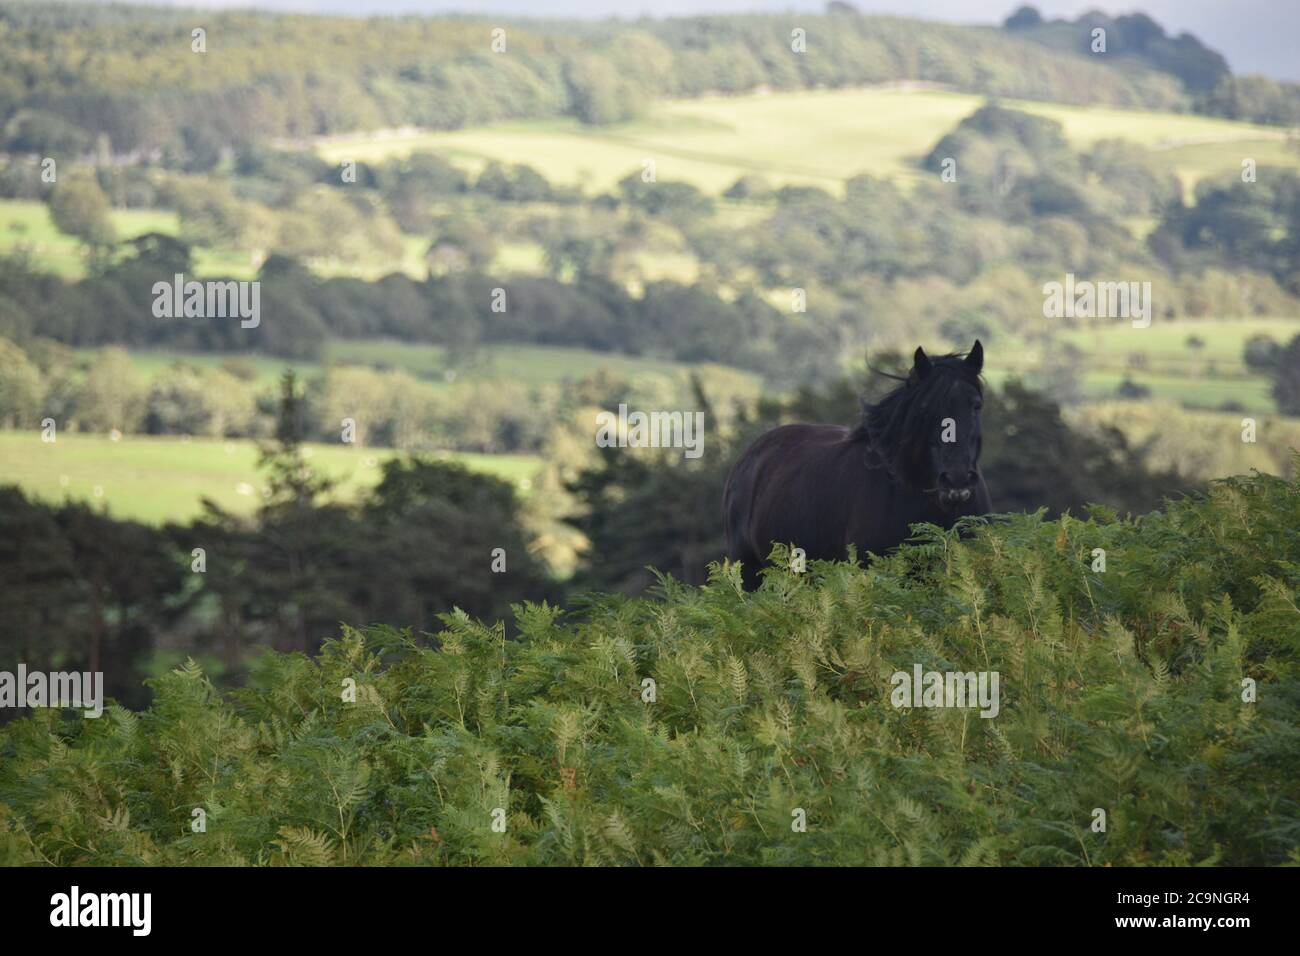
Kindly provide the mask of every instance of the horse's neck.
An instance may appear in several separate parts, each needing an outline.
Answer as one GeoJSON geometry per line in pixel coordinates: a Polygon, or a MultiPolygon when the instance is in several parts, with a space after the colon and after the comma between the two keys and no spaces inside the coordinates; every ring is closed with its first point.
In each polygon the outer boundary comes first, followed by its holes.
{"type": "Polygon", "coordinates": [[[864,463],[869,470],[884,470],[892,474],[893,470],[890,459],[870,440],[869,436],[864,436],[859,439],[850,439],[860,442],[864,463]]]}
{"type": "Polygon", "coordinates": [[[905,494],[909,489],[908,483],[899,466],[899,461],[903,456],[890,456],[870,441],[864,441],[863,446],[863,460],[867,469],[874,472],[880,472],[887,476],[889,482],[899,494],[905,494]]]}

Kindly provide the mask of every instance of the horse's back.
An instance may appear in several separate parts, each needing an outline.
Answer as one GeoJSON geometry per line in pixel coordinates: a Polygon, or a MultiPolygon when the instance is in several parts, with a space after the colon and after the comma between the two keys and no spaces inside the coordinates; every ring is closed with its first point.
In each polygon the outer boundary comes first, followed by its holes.
{"type": "Polygon", "coordinates": [[[801,486],[826,476],[821,467],[842,452],[849,434],[849,429],[833,425],[789,424],[771,429],[755,440],[737,460],[728,477],[724,494],[724,512],[728,550],[732,558],[748,562],[760,561],[765,555],[754,541],[755,508],[762,502],[762,513],[771,511],[771,498],[774,494],[801,497],[801,486]]]}

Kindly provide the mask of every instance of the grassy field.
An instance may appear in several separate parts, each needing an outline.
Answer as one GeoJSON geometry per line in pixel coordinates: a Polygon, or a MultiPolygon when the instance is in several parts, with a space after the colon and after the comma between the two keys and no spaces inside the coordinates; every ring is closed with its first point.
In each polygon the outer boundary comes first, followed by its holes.
{"type": "MultiPolygon", "coordinates": [[[[206,495],[233,512],[251,513],[260,499],[262,485],[256,468],[257,452],[253,442],[128,436],[117,442],[102,436],[62,433],[55,444],[43,444],[36,433],[0,432],[0,484],[13,483],[46,500],[74,499],[105,502],[113,515],[156,523],[190,518],[200,511],[200,498],[206,495]]],[[[603,371],[620,378],[679,374],[697,367],[707,380],[715,374],[750,381],[757,392],[758,376],[732,369],[629,357],[579,349],[537,346],[496,346],[482,350],[454,379],[458,384],[504,380],[531,385],[554,383],[603,371]]],[[[435,385],[448,386],[441,347],[386,341],[335,341],[327,344],[324,363],[293,362],[268,356],[165,352],[131,352],[132,361],[143,379],[152,379],[178,360],[202,367],[218,367],[232,360],[251,368],[255,387],[271,389],[284,369],[293,366],[303,377],[321,373],[328,363],[353,364],[404,370],[435,385]]],[[[309,445],[315,465],[340,481],[338,492],[345,499],[378,480],[378,462],[397,453],[390,450],[309,445]]],[[[451,457],[475,469],[503,477],[523,490],[541,468],[541,460],[527,456],[456,454],[451,457]]],[[[82,357],[92,360],[96,350],[81,350],[82,357]]]]}
{"type": "MultiPolygon", "coordinates": [[[[370,366],[385,369],[399,369],[436,384],[449,384],[445,366],[445,351],[441,346],[384,340],[332,340],[326,344],[322,362],[293,361],[257,354],[196,353],[165,351],[134,351],[129,354],[140,375],[151,380],[178,360],[203,368],[215,368],[234,362],[251,369],[257,387],[273,386],[285,369],[292,367],[303,377],[318,374],[329,364],[370,366]]],[[[479,382],[506,380],[529,385],[550,384],[583,377],[603,371],[620,378],[635,378],[648,375],[676,375],[695,369],[707,376],[715,372],[748,379],[757,387],[758,375],[724,367],[683,363],[565,347],[518,345],[491,345],[478,350],[470,363],[456,373],[455,382],[479,382]]],[[[83,358],[91,361],[98,352],[90,348],[79,351],[83,358]]]]}
{"type": "Polygon", "coordinates": [[[1135,329],[1118,323],[1092,329],[1078,329],[1061,332],[1060,339],[1088,353],[1090,365],[1116,368],[1127,366],[1130,355],[1145,355],[1150,370],[1191,374],[1202,373],[1211,363],[1220,374],[1244,374],[1247,370],[1243,360],[1243,351],[1247,340],[1256,335],[1266,335],[1283,344],[1300,333],[1300,318],[1275,317],[1232,320],[1183,320],[1175,322],[1155,322],[1147,329],[1135,329]],[[1187,343],[1190,338],[1199,339],[1204,345],[1194,349],[1187,343]]]}
{"type": "MultiPolygon", "coordinates": [[[[590,191],[607,190],[630,171],[641,171],[643,160],[654,159],[659,180],[686,180],[711,193],[719,193],[744,173],[761,173],[775,184],[800,183],[838,189],[847,177],[863,172],[905,181],[922,175],[915,163],[945,133],[985,102],[981,96],[941,91],[875,88],[850,90],[807,91],[671,101],[656,105],[645,119],[597,129],[571,120],[520,121],[450,132],[388,133],[322,141],[317,151],[328,160],[377,161],[419,150],[437,151],[475,171],[489,160],[527,162],[554,182],[582,184],[590,191]]],[[[1283,134],[1274,128],[1202,116],[1011,101],[1007,105],[1060,121],[1071,144],[1083,149],[1104,138],[1123,138],[1160,152],[1186,182],[1238,167],[1243,156],[1300,167],[1300,154],[1288,149],[1283,134]]]]}
{"type": "MultiPolygon", "coordinates": [[[[80,241],[61,232],[54,223],[45,204],[35,200],[0,200],[0,253],[19,248],[29,251],[38,266],[47,271],[71,278],[84,273],[84,258],[80,241]]],[[[113,209],[110,214],[119,239],[130,239],[148,232],[176,233],[180,227],[177,213],[163,210],[113,209]]]]}
{"type": "MultiPolygon", "coordinates": [[[[1201,409],[1219,409],[1231,404],[1251,413],[1274,413],[1276,406],[1270,394],[1270,384],[1263,377],[1202,379],[1170,374],[1155,374],[1138,370],[1127,372],[1105,369],[1084,369],[1078,377],[1079,390],[1086,401],[1102,401],[1117,398],[1119,388],[1126,378],[1149,389],[1151,399],[1171,402],[1188,408],[1201,409]]],[[[1028,379],[1031,385],[1040,388],[1054,383],[1039,381],[1031,372],[1030,366],[1002,363],[996,367],[987,367],[983,377],[995,387],[1000,387],[1010,378],[1028,379]]]]}
{"type": "MultiPolygon", "coordinates": [[[[33,200],[0,200],[0,254],[25,249],[40,269],[68,278],[79,278],[85,274],[85,256],[79,240],[58,230],[45,203],[33,200]]],[[[403,236],[403,256],[399,262],[378,259],[363,263],[348,263],[332,260],[313,260],[309,264],[315,273],[324,276],[344,275],[373,280],[398,270],[420,279],[427,273],[423,257],[429,243],[425,237],[403,236]]],[[[255,279],[258,268],[249,250],[197,247],[194,251],[194,273],[201,276],[216,275],[238,279],[255,279]]],[[[148,232],[178,235],[180,231],[179,217],[174,211],[153,209],[113,209],[110,214],[119,239],[130,239],[148,232]]]]}
{"type": "MultiPolygon", "coordinates": [[[[530,385],[555,383],[584,377],[603,371],[620,378],[631,378],[648,375],[674,375],[696,369],[706,376],[719,367],[636,357],[567,347],[518,345],[493,345],[479,350],[468,365],[456,373],[455,382],[505,380],[530,385]]],[[[437,346],[378,340],[350,341],[334,340],[326,347],[326,361],[403,369],[420,378],[446,381],[444,348],[437,346]]],[[[757,384],[759,376],[725,368],[726,373],[747,377],[757,384]]]]}
{"type": "Polygon", "coordinates": [[[1245,343],[1253,335],[1266,335],[1283,344],[1300,333],[1300,320],[1293,318],[1254,318],[1237,320],[1204,320],[1155,323],[1145,330],[1119,325],[1063,332],[1059,338],[1079,348],[1086,356],[1086,371],[1083,377],[1084,394],[1091,399],[1112,398],[1125,377],[1151,389],[1152,398],[1172,401],[1189,408],[1214,409],[1232,403],[1253,414],[1276,411],[1269,379],[1250,370],[1242,360],[1245,343]],[[1203,344],[1192,348],[1187,341],[1195,338],[1203,344]]]}
{"type": "MultiPolygon", "coordinates": [[[[17,484],[30,494],[52,502],[66,498],[103,504],[113,516],[158,524],[169,520],[184,521],[200,514],[203,496],[236,513],[251,513],[262,500],[263,478],[257,467],[257,450],[254,442],[127,436],[116,442],[105,436],[61,434],[55,443],[44,443],[36,432],[0,432],[0,484],[17,484]]],[[[378,482],[380,462],[398,453],[389,450],[348,448],[328,445],[308,445],[306,449],[313,466],[338,481],[336,495],[345,500],[378,482]]],[[[447,456],[473,469],[508,480],[524,491],[542,466],[539,459],[526,456],[457,454],[447,456]]]]}
{"type": "Polygon", "coordinates": [[[1234,378],[1215,378],[1146,373],[1138,370],[1128,373],[1111,370],[1093,369],[1085,373],[1082,379],[1083,393],[1089,399],[1113,398],[1126,377],[1132,381],[1149,389],[1152,398],[1172,401],[1189,408],[1216,409],[1231,405],[1250,412],[1262,413],[1275,411],[1276,407],[1270,393],[1270,383],[1262,377],[1234,378]]]}
{"type": "Polygon", "coordinates": [[[1266,140],[1247,140],[1211,143],[1200,143],[1168,147],[1160,152],[1161,158],[1176,172],[1184,186],[1184,198],[1186,202],[1194,201],[1194,187],[1200,180],[1210,176],[1239,175],[1242,160],[1249,158],[1254,160],[1259,168],[1272,167],[1295,169],[1300,166],[1300,148],[1295,141],[1274,138],[1266,140]]]}
{"type": "MultiPolygon", "coordinates": [[[[215,368],[231,365],[237,365],[250,368],[254,374],[253,382],[259,387],[275,385],[284,369],[292,367],[301,374],[308,375],[320,371],[319,363],[291,361],[276,357],[257,354],[231,354],[164,351],[130,351],[130,356],[135,369],[144,379],[151,381],[178,361],[200,368],[215,368]]],[[[89,363],[100,353],[96,348],[78,349],[78,355],[89,363]]]]}
{"type": "MultiPolygon", "coordinates": [[[[1300,318],[1273,317],[1267,318],[1158,321],[1145,329],[1134,329],[1126,323],[1059,331],[1054,348],[1076,347],[1081,354],[1079,382],[1083,395],[1089,400],[1116,399],[1118,388],[1126,378],[1150,389],[1152,398],[1196,409],[1219,409],[1230,403],[1252,413],[1275,413],[1270,379],[1249,369],[1242,360],[1245,343],[1252,336],[1264,334],[1283,345],[1300,333],[1300,318]],[[1193,337],[1202,343],[1197,349],[1187,345],[1193,337]]],[[[985,376],[996,385],[1011,376],[1025,377],[1040,365],[1041,349],[1010,337],[999,338],[985,376]]]]}

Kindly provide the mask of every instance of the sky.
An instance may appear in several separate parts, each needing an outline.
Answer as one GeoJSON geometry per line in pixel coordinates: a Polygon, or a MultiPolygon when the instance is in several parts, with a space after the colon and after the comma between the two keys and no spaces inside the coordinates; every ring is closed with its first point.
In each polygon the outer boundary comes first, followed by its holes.
{"type": "MultiPolygon", "coordinates": [[[[1190,32],[1225,56],[1235,73],[1260,73],[1282,79],[1300,82],[1300,0],[1132,0],[1120,4],[1082,0],[1040,0],[1034,4],[1046,18],[1073,17],[1092,8],[1115,14],[1144,11],[1172,33],[1190,32]]],[[[206,0],[136,0],[144,3],[191,7],[254,7],[271,10],[358,15],[393,13],[459,13],[598,18],[613,16],[633,18],[643,15],[660,17],[712,13],[807,11],[821,12],[825,0],[206,0]]],[[[849,0],[863,12],[902,15],[962,23],[997,24],[1025,0],[849,0]]]]}

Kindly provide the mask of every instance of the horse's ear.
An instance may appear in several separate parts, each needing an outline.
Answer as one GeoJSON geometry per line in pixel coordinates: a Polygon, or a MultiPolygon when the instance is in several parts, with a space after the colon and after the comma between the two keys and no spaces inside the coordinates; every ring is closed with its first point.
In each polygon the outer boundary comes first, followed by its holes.
{"type": "Polygon", "coordinates": [[[983,346],[977,338],[972,348],[965,358],[965,362],[977,376],[981,372],[984,360],[983,346]]]}
{"type": "Polygon", "coordinates": [[[932,367],[932,362],[926,354],[922,347],[918,346],[914,354],[914,359],[913,374],[918,381],[926,376],[932,367]]]}

